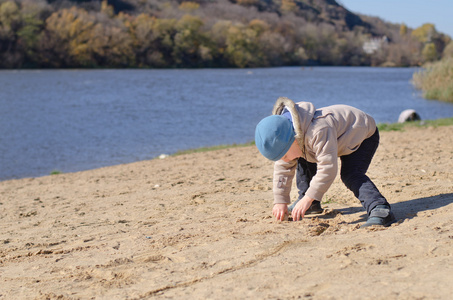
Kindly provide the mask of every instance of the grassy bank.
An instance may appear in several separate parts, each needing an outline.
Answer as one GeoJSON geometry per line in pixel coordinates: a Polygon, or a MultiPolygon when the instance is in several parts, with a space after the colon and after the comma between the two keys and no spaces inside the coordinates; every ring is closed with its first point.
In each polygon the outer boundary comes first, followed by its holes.
{"type": "Polygon", "coordinates": [[[401,123],[381,123],[377,125],[377,126],[380,131],[399,131],[403,130],[408,127],[429,127],[448,126],[452,126],[453,124],[453,118],[442,118],[444,119],[428,120],[416,121],[401,123]]]}
{"type": "Polygon", "coordinates": [[[429,99],[433,99],[450,102],[453,102],[453,57],[427,65],[424,70],[414,73],[412,82],[416,88],[422,90],[425,98],[429,99]]]}
{"type": "Polygon", "coordinates": [[[208,147],[203,147],[194,149],[182,150],[172,154],[172,156],[176,156],[186,154],[205,152],[217,150],[232,148],[245,147],[255,145],[255,141],[247,143],[241,144],[240,144],[220,145],[208,147]]]}

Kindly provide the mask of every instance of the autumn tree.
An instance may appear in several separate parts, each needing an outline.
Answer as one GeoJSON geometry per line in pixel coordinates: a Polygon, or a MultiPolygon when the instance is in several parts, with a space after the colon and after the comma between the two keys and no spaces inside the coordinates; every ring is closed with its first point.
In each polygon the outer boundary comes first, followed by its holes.
{"type": "Polygon", "coordinates": [[[446,47],[445,46],[444,50],[442,54],[442,57],[443,59],[448,58],[453,58],[453,41],[450,41],[446,47]]]}
{"type": "Polygon", "coordinates": [[[408,28],[406,24],[402,23],[400,26],[400,28],[399,32],[400,36],[405,36],[407,34],[408,30],[408,28]]]}
{"type": "Polygon", "coordinates": [[[434,24],[428,23],[426,23],[412,31],[412,36],[413,36],[423,43],[432,42],[432,38],[437,34],[434,24]]]}
{"type": "Polygon", "coordinates": [[[281,10],[284,12],[295,12],[297,9],[297,5],[295,1],[296,0],[281,0],[281,10]]]}
{"type": "Polygon", "coordinates": [[[412,31],[412,36],[416,38],[423,43],[422,49],[421,51],[425,61],[433,61],[439,59],[442,55],[444,49],[451,39],[447,36],[438,32],[433,24],[426,23],[412,31]]]}
{"type": "Polygon", "coordinates": [[[18,46],[22,54],[23,52],[23,60],[22,65],[26,67],[35,67],[40,65],[39,58],[39,43],[41,35],[44,29],[45,22],[43,21],[43,17],[50,10],[45,1],[23,1],[21,9],[21,17],[22,21],[21,28],[17,31],[18,39],[18,46]]]}
{"type": "Polygon", "coordinates": [[[434,43],[430,42],[429,43],[425,43],[423,48],[422,53],[425,62],[430,62],[434,61],[438,59],[438,56],[436,48],[434,43]]]}
{"type": "Polygon", "coordinates": [[[241,24],[233,25],[228,28],[225,53],[226,58],[229,62],[231,64],[238,67],[258,67],[267,65],[266,59],[264,55],[262,47],[259,43],[259,39],[262,33],[259,29],[259,27],[252,27],[241,24]]]}
{"type": "Polygon", "coordinates": [[[203,22],[199,17],[189,15],[185,15],[175,24],[176,33],[174,37],[174,46],[172,56],[177,66],[199,67],[209,63],[212,59],[212,56],[210,52],[209,43],[207,38],[201,29],[203,22]]]}
{"type": "Polygon", "coordinates": [[[8,1],[0,4],[0,65],[10,68],[18,65],[20,60],[21,60],[20,55],[17,51],[17,41],[18,37],[17,33],[20,28],[21,23],[21,19],[19,7],[14,1],[8,1]]]}
{"type": "Polygon", "coordinates": [[[41,58],[43,65],[55,67],[64,67],[77,66],[81,67],[110,66],[120,67],[134,64],[132,48],[132,40],[127,32],[127,28],[119,20],[111,19],[104,15],[99,15],[99,20],[96,15],[91,14],[84,10],[73,7],[70,9],[66,9],[53,13],[46,21],[46,31],[41,40],[41,58]]]}
{"type": "Polygon", "coordinates": [[[131,20],[125,22],[133,41],[133,47],[138,66],[143,67],[170,67],[174,63],[172,55],[174,44],[174,37],[176,33],[176,19],[158,19],[145,14],[141,14],[134,18],[129,16],[131,20]]]}
{"type": "Polygon", "coordinates": [[[180,4],[178,8],[183,11],[187,13],[191,13],[195,11],[200,7],[199,3],[187,1],[185,1],[180,4]]]}
{"type": "Polygon", "coordinates": [[[41,40],[41,58],[43,63],[49,66],[56,67],[68,67],[76,65],[81,66],[94,66],[95,62],[91,55],[91,48],[90,39],[95,23],[95,17],[88,14],[85,10],[74,7],[70,9],[66,9],[53,13],[46,21],[46,31],[41,40]]]}

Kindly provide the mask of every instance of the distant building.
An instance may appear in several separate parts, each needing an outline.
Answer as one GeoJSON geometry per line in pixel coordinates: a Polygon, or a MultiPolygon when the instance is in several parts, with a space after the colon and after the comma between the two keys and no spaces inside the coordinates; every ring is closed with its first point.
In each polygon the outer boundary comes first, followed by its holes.
{"type": "Polygon", "coordinates": [[[388,38],[385,36],[381,36],[383,37],[376,37],[370,38],[370,40],[364,43],[362,49],[368,54],[372,54],[378,50],[384,45],[388,43],[388,38]]]}

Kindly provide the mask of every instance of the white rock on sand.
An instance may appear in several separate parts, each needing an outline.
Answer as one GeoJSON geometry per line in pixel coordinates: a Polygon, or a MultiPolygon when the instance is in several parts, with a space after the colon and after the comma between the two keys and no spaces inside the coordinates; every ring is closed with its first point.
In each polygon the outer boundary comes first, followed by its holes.
{"type": "Polygon", "coordinates": [[[369,175],[392,205],[399,222],[386,229],[356,229],[367,219],[359,203],[337,178],[324,200],[325,214],[307,218],[300,222],[274,222],[271,216],[272,196],[272,163],[261,157],[254,146],[170,157],[76,173],[0,182],[0,299],[146,299],[150,298],[241,299],[248,297],[282,299],[450,299],[453,268],[453,126],[423,129],[410,128],[403,132],[381,132],[381,145],[369,170],[369,175]]]}

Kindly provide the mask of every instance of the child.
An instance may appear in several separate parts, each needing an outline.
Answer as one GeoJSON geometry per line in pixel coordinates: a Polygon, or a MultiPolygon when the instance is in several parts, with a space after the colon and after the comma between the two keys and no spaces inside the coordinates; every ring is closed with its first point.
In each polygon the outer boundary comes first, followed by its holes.
{"type": "Polygon", "coordinates": [[[271,160],[275,161],[273,186],[274,200],[273,214],[277,220],[282,220],[290,212],[294,221],[300,220],[308,213],[322,212],[320,201],[336,177],[338,166],[338,156],[341,161],[341,178],[343,182],[361,202],[368,214],[367,222],[361,227],[375,225],[388,226],[395,221],[388,202],[373,183],[365,174],[371,162],[379,143],[379,133],[373,118],[360,110],[346,105],[337,105],[321,108],[316,110],[312,103],[306,102],[295,103],[289,99],[281,97],[277,101],[273,110],[273,115],[267,117],[260,121],[256,128],[255,137],[256,145],[262,155],[271,160]],[[292,181],[297,169],[296,181],[299,192],[299,199],[288,208],[290,201],[290,193],[292,181]]]}

